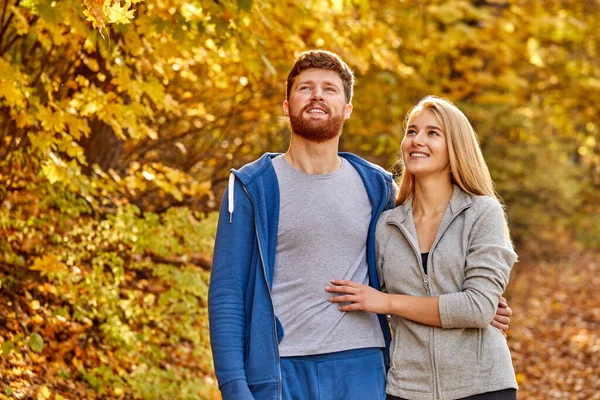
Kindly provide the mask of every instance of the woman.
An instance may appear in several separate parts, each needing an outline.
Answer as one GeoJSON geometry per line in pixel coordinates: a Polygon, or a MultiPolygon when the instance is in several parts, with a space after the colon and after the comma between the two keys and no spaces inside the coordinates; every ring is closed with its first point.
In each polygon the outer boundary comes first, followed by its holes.
{"type": "Polygon", "coordinates": [[[361,310],[391,315],[391,324],[395,334],[391,349],[391,362],[386,389],[389,399],[516,399],[517,386],[508,345],[501,331],[489,325],[494,316],[498,302],[508,283],[510,271],[517,257],[512,247],[503,209],[494,191],[492,180],[479,146],[476,134],[465,115],[449,101],[429,95],[421,100],[407,115],[405,136],[401,144],[403,166],[396,208],[383,213],[378,222],[376,235],[378,266],[383,292],[349,281],[333,280],[327,291],[341,294],[330,299],[343,311],[361,310]]]}

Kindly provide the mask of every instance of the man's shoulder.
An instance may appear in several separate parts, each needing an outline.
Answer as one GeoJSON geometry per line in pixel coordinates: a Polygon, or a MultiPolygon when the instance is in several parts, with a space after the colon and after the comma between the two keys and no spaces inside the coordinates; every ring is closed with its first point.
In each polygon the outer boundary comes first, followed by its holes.
{"type": "Polygon", "coordinates": [[[236,170],[232,168],[232,172],[245,184],[248,184],[253,180],[260,176],[267,170],[272,167],[272,159],[279,155],[279,153],[266,153],[258,159],[244,165],[240,168],[236,170]]]}
{"type": "Polygon", "coordinates": [[[343,152],[339,155],[349,161],[355,168],[359,168],[365,172],[370,173],[378,174],[391,179],[392,174],[383,168],[378,165],[368,161],[361,157],[357,155],[352,153],[343,152]]]}

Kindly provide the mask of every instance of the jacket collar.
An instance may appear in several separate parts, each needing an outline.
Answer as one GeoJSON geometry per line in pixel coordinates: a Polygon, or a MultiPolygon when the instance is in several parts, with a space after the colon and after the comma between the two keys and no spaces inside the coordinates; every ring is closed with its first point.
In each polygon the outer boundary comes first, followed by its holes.
{"type": "MultiPolygon", "coordinates": [[[[454,215],[465,207],[468,207],[473,203],[470,195],[462,190],[457,184],[453,184],[453,193],[449,205],[449,210],[446,210],[445,216],[449,213],[448,217],[454,217],[454,215]]],[[[403,224],[408,216],[409,212],[412,214],[412,207],[414,196],[413,194],[404,204],[396,207],[389,217],[387,223],[403,224]]]]}
{"type": "MultiPolygon", "coordinates": [[[[248,185],[263,173],[267,169],[272,165],[272,159],[282,154],[283,153],[266,153],[258,159],[244,166],[238,170],[234,169],[230,171],[233,174],[246,186],[248,185]]],[[[351,163],[356,168],[361,170],[377,172],[384,176],[390,184],[392,180],[392,174],[380,167],[368,162],[360,157],[351,153],[345,152],[339,152],[338,155],[351,163]]]]}

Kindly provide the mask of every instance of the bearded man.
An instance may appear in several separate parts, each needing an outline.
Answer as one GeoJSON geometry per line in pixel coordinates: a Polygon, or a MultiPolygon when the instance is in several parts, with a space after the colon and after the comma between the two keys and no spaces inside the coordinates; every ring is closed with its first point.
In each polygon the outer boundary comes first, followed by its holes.
{"type": "Polygon", "coordinates": [[[334,400],[385,399],[385,380],[391,336],[386,316],[363,312],[340,312],[337,305],[328,301],[329,294],[323,289],[333,279],[345,279],[379,288],[375,257],[374,232],[379,213],[394,206],[395,188],[391,174],[353,154],[337,152],[344,122],[351,116],[354,76],[348,65],[336,54],[318,49],[300,54],[287,77],[287,98],[283,103],[283,112],[290,120],[292,131],[289,149],[284,155],[270,153],[232,173],[221,205],[209,292],[210,335],[216,373],[223,400],[292,400],[330,399],[334,400]]]}

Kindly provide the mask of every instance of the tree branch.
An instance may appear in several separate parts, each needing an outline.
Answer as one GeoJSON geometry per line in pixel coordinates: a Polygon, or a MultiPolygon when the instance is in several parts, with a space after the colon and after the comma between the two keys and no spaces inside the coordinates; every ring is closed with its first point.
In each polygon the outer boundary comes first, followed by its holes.
{"type": "Polygon", "coordinates": [[[146,249],[146,254],[153,262],[158,263],[163,263],[172,264],[177,266],[191,264],[198,266],[206,271],[210,271],[212,267],[211,261],[206,257],[202,255],[197,253],[193,253],[179,256],[170,256],[164,257],[148,251],[146,249]]]}

